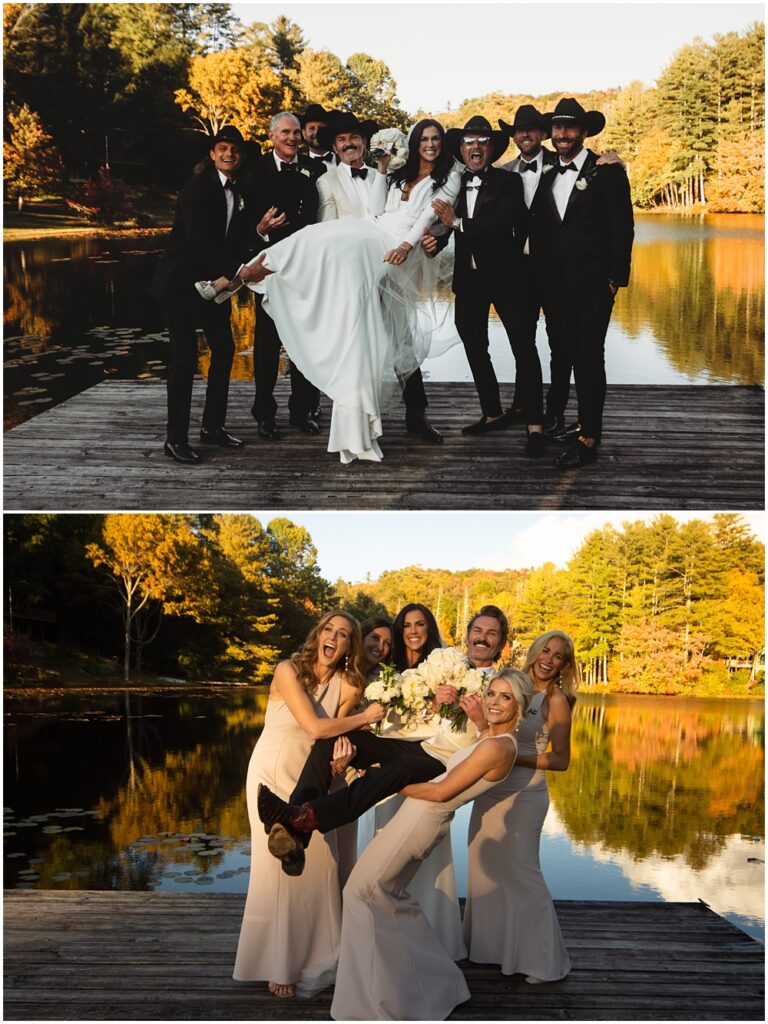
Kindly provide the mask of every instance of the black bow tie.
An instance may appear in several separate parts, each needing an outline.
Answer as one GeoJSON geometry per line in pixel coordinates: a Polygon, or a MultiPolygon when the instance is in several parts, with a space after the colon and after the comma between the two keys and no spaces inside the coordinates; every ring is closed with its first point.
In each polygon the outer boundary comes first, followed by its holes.
{"type": "Polygon", "coordinates": [[[485,180],[486,171],[478,173],[474,172],[470,170],[465,170],[463,173],[463,180],[465,184],[466,184],[475,178],[479,178],[481,182],[485,180]]]}
{"type": "Polygon", "coordinates": [[[353,179],[360,176],[364,181],[367,177],[369,170],[368,168],[361,168],[351,167],[351,175],[353,179]]]}
{"type": "Polygon", "coordinates": [[[562,174],[568,171],[573,171],[578,173],[578,167],[573,163],[566,164],[562,164],[558,165],[558,173],[562,174]]]}
{"type": "Polygon", "coordinates": [[[296,172],[298,169],[298,163],[290,163],[282,161],[281,164],[280,171],[283,172],[289,171],[290,172],[296,172]]]}
{"type": "Polygon", "coordinates": [[[331,152],[329,152],[324,155],[316,155],[314,154],[310,157],[314,160],[325,163],[332,163],[335,155],[331,152]]]}
{"type": "Polygon", "coordinates": [[[535,172],[537,169],[537,161],[530,162],[522,161],[520,167],[521,172],[531,171],[535,172]]]}

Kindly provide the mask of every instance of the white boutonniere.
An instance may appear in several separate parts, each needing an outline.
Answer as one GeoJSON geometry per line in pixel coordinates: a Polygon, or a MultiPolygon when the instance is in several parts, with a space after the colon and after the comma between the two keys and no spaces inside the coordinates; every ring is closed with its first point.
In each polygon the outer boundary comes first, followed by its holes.
{"type": "Polygon", "coordinates": [[[237,208],[240,213],[245,209],[245,204],[242,195],[237,194],[237,208]]]}
{"type": "Polygon", "coordinates": [[[576,181],[575,186],[578,190],[583,191],[588,187],[588,182],[585,178],[581,178],[576,181]]]}
{"type": "Polygon", "coordinates": [[[311,177],[311,173],[309,169],[305,168],[301,168],[300,173],[305,176],[310,177],[311,177]]]}
{"type": "Polygon", "coordinates": [[[555,165],[553,164],[544,164],[542,168],[542,174],[546,174],[550,172],[554,169],[555,165]]]}

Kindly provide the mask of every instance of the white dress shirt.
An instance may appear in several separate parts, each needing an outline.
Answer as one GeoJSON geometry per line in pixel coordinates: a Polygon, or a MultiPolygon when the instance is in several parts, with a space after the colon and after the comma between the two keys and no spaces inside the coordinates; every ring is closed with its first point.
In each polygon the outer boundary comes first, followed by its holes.
{"type": "Polygon", "coordinates": [[[366,215],[370,215],[374,212],[371,207],[371,199],[374,176],[378,173],[375,169],[367,168],[368,172],[367,176],[364,178],[358,175],[352,177],[352,167],[343,163],[338,163],[337,168],[337,174],[345,174],[349,177],[352,186],[358,195],[364,207],[366,215]]]}
{"type": "Polygon", "coordinates": [[[218,171],[218,175],[222,185],[224,192],[227,210],[227,215],[225,233],[226,236],[234,210],[234,203],[235,199],[233,191],[225,186],[229,180],[222,172],[218,171]]]}
{"type": "MultiPolygon", "coordinates": [[[[466,195],[467,215],[468,219],[472,219],[477,199],[479,188],[484,179],[476,174],[466,181],[466,195]]],[[[463,231],[462,218],[456,218],[454,224],[456,230],[463,231]]],[[[472,255],[470,263],[472,270],[477,269],[477,265],[472,255]]],[[[464,187],[463,181],[461,186],[464,187]]]]}
{"type": "MultiPolygon", "coordinates": [[[[543,167],[543,152],[540,150],[538,154],[531,161],[527,161],[521,154],[518,168],[518,172],[522,179],[524,194],[524,198],[527,208],[530,208],[540,180],[542,175],[543,167]],[[525,165],[535,167],[535,172],[523,169],[525,165]]],[[[526,237],[523,252],[526,255],[530,255],[529,243],[529,238],[526,237]]]]}
{"type": "MultiPolygon", "coordinates": [[[[558,165],[554,167],[555,180],[552,186],[552,193],[561,219],[564,218],[569,199],[588,154],[587,148],[583,148],[571,162],[577,169],[577,173],[568,171],[561,174],[558,170],[558,165]]],[[[563,166],[566,162],[560,160],[559,165],[563,166]]]]}

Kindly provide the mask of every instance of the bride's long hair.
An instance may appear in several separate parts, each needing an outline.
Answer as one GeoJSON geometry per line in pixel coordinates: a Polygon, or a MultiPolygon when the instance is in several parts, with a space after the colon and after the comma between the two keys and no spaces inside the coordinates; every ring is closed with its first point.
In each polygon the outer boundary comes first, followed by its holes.
{"type": "Polygon", "coordinates": [[[433,182],[432,188],[434,192],[445,183],[453,166],[454,158],[446,146],[445,130],[441,124],[432,118],[425,118],[416,123],[409,132],[408,139],[409,155],[404,165],[387,176],[387,181],[389,186],[395,185],[401,188],[407,182],[414,180],[418,175],[420,164],[419,148],[422,134],[427,127],[435,127],[440,135],[441,145],[440,152],[434,163],[431,175],[433,182]]]}

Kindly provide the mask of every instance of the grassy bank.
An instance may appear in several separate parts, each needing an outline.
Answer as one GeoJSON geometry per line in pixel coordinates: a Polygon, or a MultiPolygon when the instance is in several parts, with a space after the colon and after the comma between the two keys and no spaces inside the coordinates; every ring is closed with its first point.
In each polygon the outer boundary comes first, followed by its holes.
{"type": "Polygon", "coordinates": [[[14,203],[3,203],[3,238],[5,242],[21,241],[51,237],[114,237],[152,235],[166,230],[171,226],[172,215],[167,202],[148,202],[129,219],[110,225],[101,224],[76,213],[61,200],[47,199],[25,203],[20,213],[14,203]]]}

